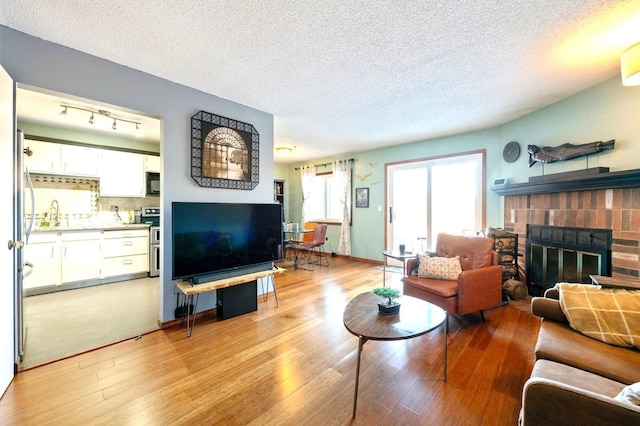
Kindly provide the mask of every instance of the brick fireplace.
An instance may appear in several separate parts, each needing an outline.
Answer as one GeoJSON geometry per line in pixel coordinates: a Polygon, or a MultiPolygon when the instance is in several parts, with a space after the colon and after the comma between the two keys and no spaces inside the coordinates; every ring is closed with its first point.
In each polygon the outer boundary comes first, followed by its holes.
{"type": "Polygon", "coordinates": [[[518,259],[520,267],[526,271],[527,224],[594,229],[612,230],[610,271],[612,277],[638,279],[640,275],[640,182],[633,187],[585,190],[577,190],[543,193],[505,194],[504,213],[504,230],[518,234],[518,250],[524,255],[518,259]]]}

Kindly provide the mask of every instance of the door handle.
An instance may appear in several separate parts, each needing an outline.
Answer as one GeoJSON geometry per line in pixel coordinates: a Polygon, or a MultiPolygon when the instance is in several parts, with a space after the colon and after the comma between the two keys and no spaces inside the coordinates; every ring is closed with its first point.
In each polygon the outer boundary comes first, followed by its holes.
{"type": "Polygon", "coordinates": [[[22,249],[24,246],[24,242],[22,241],[18,241],[14,242],[13,240],[8,240],[8,250],[14,249],[22,249]]]}

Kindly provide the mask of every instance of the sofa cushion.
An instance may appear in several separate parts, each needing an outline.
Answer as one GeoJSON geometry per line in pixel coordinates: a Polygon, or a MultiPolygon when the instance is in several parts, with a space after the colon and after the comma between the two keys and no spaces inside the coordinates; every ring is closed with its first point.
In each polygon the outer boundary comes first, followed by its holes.
{"type": "Polygon", "coordinates": [[[607,344],[596,340],[588,338],[572,329],[569,325],[559,323],[544,319],[541,325],[535,349],[536,360],[545,359],[569,365],[625,384],[629,384],[640,381],[640,351],[632,348],[624,348],[607,344]]]}
{"type": "Polygon", "coordinates": [[[462,271],[459,258],[458,256],[450,258],[424,256],[420,255],[419,260],[418,277],[446,280],[457,280],[459,275],[462,271]]]}
{"type": "Polygon", "coordinates": [[[553,361],[545,360],[537,360],[530,377],[543,378],[548,379],[593,392],[613,398],[624,389],[624,384],[571,366],[553,361]]]}
{"type": "Polygon", "coordinates": [[[554,287],[559,290],[560,298],[560,305],[572,328],[590,337],[615,346],[640,348],[640,290],[602,288],[592,285],[568,283],[559,283],[554,287]]]}
{"type": "Polygon", "coordinates": [[[470,237],[440,233],[437,238],[436,247],[436,255],[439,257],[452,257],[459,256],[461,267],[463,271],[475,269],[488,266],[492,264],[494,250],[493,249],[494,239],[487,237],[470,237]]]}

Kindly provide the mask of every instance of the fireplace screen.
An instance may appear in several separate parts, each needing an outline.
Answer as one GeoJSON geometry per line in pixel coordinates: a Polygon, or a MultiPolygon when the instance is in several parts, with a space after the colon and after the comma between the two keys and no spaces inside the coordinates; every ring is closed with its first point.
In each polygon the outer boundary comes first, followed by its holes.
{"type": "Polygon", "coordinates": [[[589,229],[535,225],[527,225],[527,282],[530,294],[537,296],[542,295],[546,289],[552,287],[558,282],[568,282],[591,283],[590,275],[609,275],[611,252],[611,230],[599,229],[589,229]]]}
{"type": "Polygon", "coordinates": [[[554,286],[558,282],[591,283],[590,275],[600,275],[602,264],[602,255],[595,253],[572,250],[554,247],[550,247],[537,244],[530,244],[530,250],[531,278],[537,287],[549,288],[554,286]]]}

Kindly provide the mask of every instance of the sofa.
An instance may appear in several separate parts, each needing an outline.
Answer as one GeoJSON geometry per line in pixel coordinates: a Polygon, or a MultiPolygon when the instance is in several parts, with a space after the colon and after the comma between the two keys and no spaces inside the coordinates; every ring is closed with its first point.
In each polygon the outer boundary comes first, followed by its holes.
{"type": "Polygon", "coordinates": [[[484,320],[482,311],[502,304],[502,270],[498,262],[498,256],[493,248],[494,242],[493,238],[478,236],[471,237],[441,233],[437,238],[435,251],[429,255],[420,255],[407,261],[407,275],[401,279],[404,294],[422,299],[434,304],[445,310],[450,315],[464,315],[478,311],[484,320]],[[455,258],[459,258],[459,268],[445,276],[437,271],[447,267],[440,264],[451,264],[455,258]],[[430,266],[435,264],[436,272],[430,274],[430,266]],[[425,273],[420,274],[421,268],[426,269],[425,273]]]}
{"type": "Polygon", "coordinates": [[[640,381],[640,351],[633,347],[623,347],[603,342],[573,329],[559,300],[559,292],[554,288],[546,291],[543,297],[533,297],[531,304],[532,313],[543,319],[536,342],[534,368],[523,389],[520,421],[522,426],[555,425],[640,425],[640,406],[615,398],[624,390],[635,389],[640,390],[640,385],[632,385],[640,381]]]}

